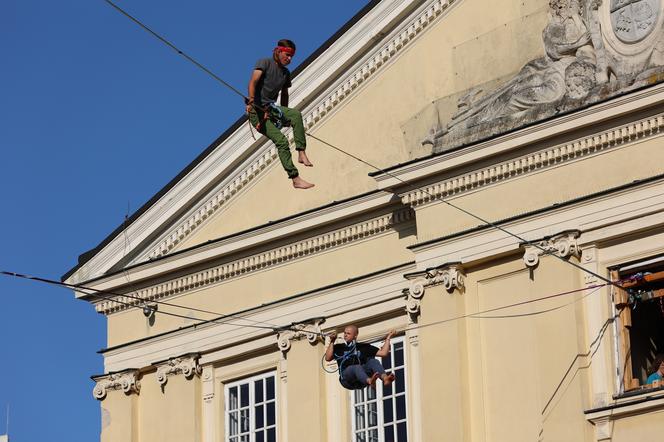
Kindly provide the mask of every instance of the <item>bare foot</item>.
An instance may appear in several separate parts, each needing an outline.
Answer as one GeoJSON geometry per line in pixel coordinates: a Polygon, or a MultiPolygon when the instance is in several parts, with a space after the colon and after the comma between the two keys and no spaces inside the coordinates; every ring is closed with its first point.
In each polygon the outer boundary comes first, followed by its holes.
{"type": "Polygon", "coordinates": [[[313,167],[313,165],[308,158],[305,151],[298,151],[298,162],[308,167],[313,167]]]}
{"type": "Polygon", "coordinates": [[[380,375],[378,373],[374,373],[370,378],[367,378],[367,383],[370,387],[375,389],[376,388],[375,386],[376,382],[380,375]]]}
{"type": "Polygon", "coordinates": [[[382,380],[384,385],[387,386],[394,382],[395,378],[394,372],[389,374],[385,374],[382,376],[382,380]]]}
{"type": "Polygon", "coordinates": [[[301,177],[298,176],[292,179],[293,187],[297,189],[307,189],[311,188],[315,186],[315,184],[310,183],[301,178],[301,177]]]}

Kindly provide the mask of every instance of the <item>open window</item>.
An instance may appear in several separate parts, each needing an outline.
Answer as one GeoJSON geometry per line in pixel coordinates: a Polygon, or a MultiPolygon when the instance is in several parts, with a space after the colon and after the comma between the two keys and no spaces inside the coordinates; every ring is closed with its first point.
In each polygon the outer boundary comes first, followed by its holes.
{"type": "Polygon", "coordinates": [[[617,314],[618,348],[620,365],[619,372],[621,379],[620,393],[630,392],[659,387],[659,385],[645,383],[652,370],[651,366],[657,354],[664,353],[664,256],[615,269],[611,273],[612,280],[621,280],[623,289],[613,288],[613,299],[617,314]]]}

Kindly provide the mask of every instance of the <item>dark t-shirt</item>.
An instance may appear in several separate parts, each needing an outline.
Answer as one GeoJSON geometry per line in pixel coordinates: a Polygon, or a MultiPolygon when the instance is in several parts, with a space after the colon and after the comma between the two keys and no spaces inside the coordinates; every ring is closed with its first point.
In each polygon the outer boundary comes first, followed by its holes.
{"type": "Polygon", "coordinates": [[[352,365],[359,364],[363,365],[370,359],[375,357],[379,349],[372,345],[364,343],[356,343],[353,347],[353,343],[349,345],[345,343],[335,344],[333,348],[334,357],[338,365],[340,366],[343,359],[343,366],[346,367],[352,365]],[[352,354],[344,360],[344,359],[344,355],[348,352],[352,354]]]}
{"type": "Polygon", "coordinates": [[[256,104],[264,106],[271,103],[275,103],[282,88],[291,86],[290,75],[290,71],[285,67],[279,65],[274,59],[267,58],[256,61],[255,70],[261,70],[263,74],[256,84],[255,95],[254,99],[256,104]]]}

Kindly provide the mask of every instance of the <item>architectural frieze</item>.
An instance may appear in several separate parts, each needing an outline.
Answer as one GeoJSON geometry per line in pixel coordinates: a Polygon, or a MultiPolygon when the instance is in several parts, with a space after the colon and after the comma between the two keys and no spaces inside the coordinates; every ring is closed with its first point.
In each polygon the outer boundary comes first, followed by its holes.
{"type": "MultiPolygon", "coordinates": [[[[460,0],[435,0],[422,7],[408,20],[404,21],[401,26],[385,37],[384,41],[362,59],[330,88],[303,111],[303,119],[306,130],[311,130],[324,120],[324,117],[353,95],[359,86],[380,71],[382,67],[402,52],[410,43],[439,18],[452,4],[456,4],[460,0]]],[[[168,254],[207,220],[227,205],[228,201],[254,181],[257,177],[277,160],[277,151],[272,143],[264,143],[255,156],[243,167],[238,170],[233,179],[216,188],[208,198],[201,203],[173,228],[149,248],[147,252],[132,261],[134,263],[156,258],[168,254]]],[[[285,134],[292,143],[292,129],[285,134]]]]}
{"type": "Polygon", "coordinates": [[[316,344],[322,335],[322,331],[320,326],[325,320],[325,318],[316,318],[303,323],[293,324],[289,330],[282,331],[277,334],[277,343],[279,350],[285,353],[289,351],[291,347],[291,342],[294,340],[307,339],[308,342],[312,344],[316,344]]]}
{"type": "Polygon", "coordinates": [[[116,301],[104,300],[96,304],[96,310],[101,313],[107,314],[131,308],[136,305],[142,305],[146,302],[157,300],[207,286],[240,276],[252,271],[262,270],[353,243],[387,233],[396,225],[409,222],[415,217],[412,209],[406,208],[323,234],[233,261],[130,293],[129,296],[119,296],[116,301]]]}
{"type": "Polygon", "coordinates": [[[539,263],[540,257],[546,255],[555,255],[559,257],[566,258],[573,256],[581,257],[581,251],[577,241],[580,235],[580,231],[576,230],[569,230],[531,243],[535,245],[524,245],[525,250],[523,259],[526,266],[532,268],[536,267],[539,263]]]}
{"type": "Polygon", "coordinates": [[[411,281],[410,286],[406,291],[406,311],[413,317],[418,315],[421,308],[421,301],[427,287],[441,285],[450,293],[456,290],[463,292],[465,289],[465,273],[463,267],[458,261],[454,263],[448,263],[420,272],[416,272],[404,276],[411,281]]]}
{"type": "Polygon", "coordinates": [[[632,142],[645,140],[652,137],[661,136],[664,132],[664,114],[660,114],[626,124],[585,137],[550,147],[509,160],[463,174],[404,194],[402,199],[404,203],[413,207],[434,203],[441,198],[447,198],[478,190],[483,187],[518,178],[530,173],[559,166],[588,157],[598,155],[632,142]]]}
{"type": "Polygon", "coordinates": [[[126,370],[121,372],[92,377],[96,384],[93,390],[93,396],[98,400],[103,400],[106,396],[108,391],[122,390],[125,394],[140,393],[139,370],[126,370]]]}
{"type": "Polygon", "coordinates": [[[168,377],[180,374],[184,375],[186,379],[191,379],[196,375],[200,376],[202,372],[202,367],[198,364],[199,354],[190,354],[170,359],[165,361],[153,364],[157,367],[156,377],[159,384],[163,386],[167,383],[168,377]]]}

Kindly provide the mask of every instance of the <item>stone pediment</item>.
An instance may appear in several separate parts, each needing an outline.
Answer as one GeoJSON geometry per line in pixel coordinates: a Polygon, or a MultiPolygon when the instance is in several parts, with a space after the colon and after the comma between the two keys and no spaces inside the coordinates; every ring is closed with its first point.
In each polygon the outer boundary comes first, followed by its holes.
{"type": "MultiPolygon", "coordinates": [[[[259,179],[278,166],[276,148],[264,139],[254,140],[250,128],[240,120],[224,136],[161,193],[141,209],[139,214],[126,225],[120,227],[95,249],[81,256],[79,264],[63,277],[68,283],[79,283],[95,279],[129,266],[147,262],[192,245],[191,239],[207,222],[243,196],[259,179]]],[[[351,99],[370,78],[382,72],[392,59],[399,56],[414,40],[447,12],[450,6],[462,0],[436,0],[423,2],[410,0],[389,0],[376,3],[365,11],[328,46],[323,47],[314,59],[294,78],[290,98],[292,105],[302,110],[306,129],[315,131],[338,108],[351,99]]],[[[260,224],[249,222],[246,227],[253,227],[260,224]]],[[[326,202],[335,200],[333,194],[326,202]]]]}
{"type": "Polygon", "coordinates": [[[489,82],[456,95],[457,109],[433,127],[422,143],[432,145],[435,153],[447,151],[517,129],[539,121],[570,112],[664,80],[664,54],[663,5],[660,0],[550,0],[547,23],[543,30],[541,39],[545,55],[530,61],[517,73],[497,84],[489,82]]]}

